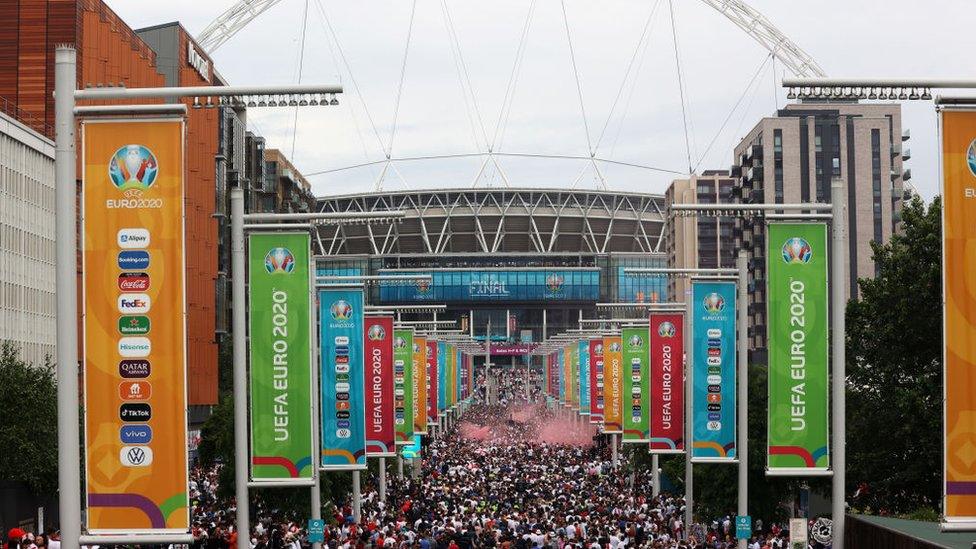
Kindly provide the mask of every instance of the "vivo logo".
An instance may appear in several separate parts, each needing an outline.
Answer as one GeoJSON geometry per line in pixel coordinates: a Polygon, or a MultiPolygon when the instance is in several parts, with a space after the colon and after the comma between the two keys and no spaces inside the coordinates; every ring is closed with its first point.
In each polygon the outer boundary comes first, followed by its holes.
{"type": "Polygon", "coordinates": [[[148,444],[152,439],[152,428],[148,425],[123,425],[120,429],[119,437],[123,444],[148,444]]]}
{"type": "Polygon", "coordinates": [[[147,294],[141,293],[129,294],[120,295],[117,302],[119,312],[125,314],[140,314],[149,312],[151,304],[150,298],[147,294]]]}
{"type": "Polygon", "coordinates": [[[150,234],[148,230],[144,228],[125,228],[119,230],[117,234],[117,243],[120,248],[127,249],[143,249],[149,246],[150,240],[150,234]]]}

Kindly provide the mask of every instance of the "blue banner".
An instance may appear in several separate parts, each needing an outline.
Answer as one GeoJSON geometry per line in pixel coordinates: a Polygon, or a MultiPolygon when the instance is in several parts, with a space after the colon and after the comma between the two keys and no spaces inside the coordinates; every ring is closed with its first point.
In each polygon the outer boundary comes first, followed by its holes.
{"type": "Polygon", "coordinates": [[[588,340],[581,340],[578,344],[578,348],[576,352],[579,354],[579,374],[580,378],[579,387],[580,394],[579,398],[580,408],[580,414],[586,416],[590,415],[590,361],[589,344],[588,340]]]}
{"type": "Polygon", "coordinates": [[[448,384],[447,373],[447,345],[443,342],[437,342],[437,348],[438,391],[437,404],[438,411],[443,412],[447,407],[448,384]]]}
{"type": "Polygon", "coordinates": [[[600,268],[580,268],[575,269],[516,269],[494,270],[458,269],[446,270],[380,269],[377,274],[412,275],[423,274],[432,276],[430,280],[406,281],[391,281],[380,285],[379,300],[386,303],[416,302],[487,301],[597,301],[600,294],[600,268]]]}
{"type": "Polygon", "coordinates": [[[707,461],[730,461],[736,459],[736,284],[732,282],[703,282],[693,281],[693,346],[691,351],[693,359],[693,459],[707,461]]]}
{"type": "Polygon", "coordinates": [[[401,446],[400,449],[401,455],[406,459],[412,459],[421,457],[421,451],[422,447],[421,436],[420,434],[415,434],[412,443],[409,445],[401,446]]]}
{"type": "Polygon", "coordinates": [[[332,288],[319,290],[322,412],[321,428],[322,436],[321,460],[323,469],[336,470],[366,469],[366,459],[363,342],[363,290],[358,288],[332,288]]]}

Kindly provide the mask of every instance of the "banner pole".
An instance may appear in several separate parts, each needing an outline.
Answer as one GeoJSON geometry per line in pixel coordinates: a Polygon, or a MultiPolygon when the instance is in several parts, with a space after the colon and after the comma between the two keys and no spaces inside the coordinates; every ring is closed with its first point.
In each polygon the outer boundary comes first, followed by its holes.
{"type": "Polygon", "coordinates": [[[616,433],[611,433],[611,444],[612,462],[612,466],[615,471],[618,468],[619,462],[618,437],[616,433]]]}
{"type": "Polygon", "coordinates": [[[693,371],[693,347],[694,343],[693,334],[693,300],[690,285],[686,293],[686,317],[685,336],[686,340],[685,347],[685,452],[685,540],[690,539],[690,533],[693,516],[693,503],[694,499],[693,484],[693,468],[692,457],[694,445],[693,440],[693,422],[694,412],[692,404],[692,398],[694,386],[693,371]]]}
{"type": "Polygon", "coordinates": [[[243,221],[244,213],[244,190],[236,186],[230,193],[231,210],[232,282],[232,324],[233,333],[232,338],[234,418],[235,472],[235,493],[237,505],[236,524],[239,539],[249,540],[248,459],[247,423],[246,322],[245,254],[243,221]]]}
{"type": "Polygon", "coordinates": [[[833,549],[844,549],[846,461],[846,363],[845,336],[846,332],[845,311],[847,277],[846,276],[846,256],[848,248],[847,235],[845,224],[847,206],[844,185],[840,179],[834,179],[831,184],[832,198],[832,216],[831,299],[831,336],[833,372],[831,388],[832,404],[833,456],[834,472],[832,479],[832,531],[833,549]]]}
{"type": "Polygon", "coordinates": [[[382,503],[386,504],[386,458],[381,456],[379,459],[379,499],[382,503]]]}
{"type": "MultiPolygon", "coordinates": [[[[310,489],[310,518],[314,520],[321,520],[321,472],[320,468],[321,444],[320,437],[322,420],[320,406],[321,390],[319,386],[319,371],[320,365],[317,359],[320,338],[310,336],[310,348],[312,352],[311,368],[312,402],[312,450],[313,484],[310,489]]],[[[309,306],[310,326],[315,328],[318,309],[315,305],[315,289],[314,284],[309,284],[309,306]]],[[[310,275],[314,276],[316,272],[316,261],[310,257],[310,275]]],[[[312,549],[321,549],[322,542],[312,542],[312,549]]]]}
{"type": "Polygon", "coordinates": [[[660,492],[660,482],[659,459],[659,454],[652,454],[652,497],[656,499],[660,492]]]}
{"type": "Polygon", "coordinates": [[[57,324],[56,339],[58,395],[57,399],[58,435],[58,471],[61,544],[64,549],[78,549],[81,530],[80,462],[79,445],[79,378],[77,288],[77,224],[76,191],[77,186],[75,126],[76,50],[69,46],[57,46],[55,53],[56,200],[56,258],[57,324]]]}
{"type": "Polygon", "coordinates": [[[402,480],[404,476],[404,467],[403,458],[402,454],[398,453],[397,456],[397,477],[402,480]]]}
{"type": "MultiPolygon", "coordinates": [[[[737,257],[738,279],[738,383],[738,440],[736,444],[736,455],[739,461],[738,468],[738,516],[748,516],[748,336],[747,332],[748,320],[748,268],[746,250],[740,249],[737,257]]],[[[737,544],[738,549],[747,549],[747,539],[738,539],[737,544]]]]}
{"type": "Polygon", "coordinates": [[[352,486],[353,508],[354,523],[359,524],[361,521],[361,510],[362,502],[360,482],[361,482],[359,470],[352,470],[352,486]]]}

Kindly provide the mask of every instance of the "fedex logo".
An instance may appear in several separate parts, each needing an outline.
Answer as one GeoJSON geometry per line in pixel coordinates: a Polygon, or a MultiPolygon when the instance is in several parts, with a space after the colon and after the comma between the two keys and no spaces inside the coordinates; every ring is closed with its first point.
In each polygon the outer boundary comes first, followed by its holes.
{"type": "Polygon", "coordinates": [[[125,294],[118,297],[118,309],[120,313],[127,314],[139,314],[149,312],[151,302],[149,295],[142,293],[135,294],[125,294]]]}

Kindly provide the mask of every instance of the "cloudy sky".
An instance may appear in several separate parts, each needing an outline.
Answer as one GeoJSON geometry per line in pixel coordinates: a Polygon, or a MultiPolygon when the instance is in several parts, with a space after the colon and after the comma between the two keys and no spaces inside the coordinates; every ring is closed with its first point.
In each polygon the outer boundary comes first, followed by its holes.
{"type": "MultiPolygon", "coordinates": [[[[313,183],[316,194],[339,194],[371,189],[379,183],[386,189],[488,186],[598,188],[604,179],[612,189],[662,193],[677,173],[730,166],[732,146],[760,120],[788,102],[777,82],[786,67],[731,22],[699,0],[673,0],[673,15],[668,0],[565,0],[565,7],[555,0],[500,0],[478,3],[449,0],[342,2],[334,0],[281,0],[213,53],[218,71],[233,84],[284,84],[303,83],[342,83],[345,90],[338,107],[308,107],[296,109],[250,109],[249,126],[287,154],[313,183]],[[681,104],[679,70],[686,100],[681,104]],[[486,164],[488,148],[498,153],[486,164]],[[677,30],[677,61],[672,28],[677,30]],[[387,155],[396,160],[385,171],[387,155]]],[[[976,74],[971,17],[953,17],[971,11],[971,3],[963,0],[819,0],[753,0],[749,2],[818,62],[830,76],[964,76],[976,74]]],[[[112,8],[134,28],[178,20],[194,35],[235,2],[231,0],[173,0],[146,2],[108,0],[112,8]]],[[[926,199],[938,192],[937,131],[932,103],[920,102],[904,105],[905,126],[911,130],[913,184],[926,199]]]]}

